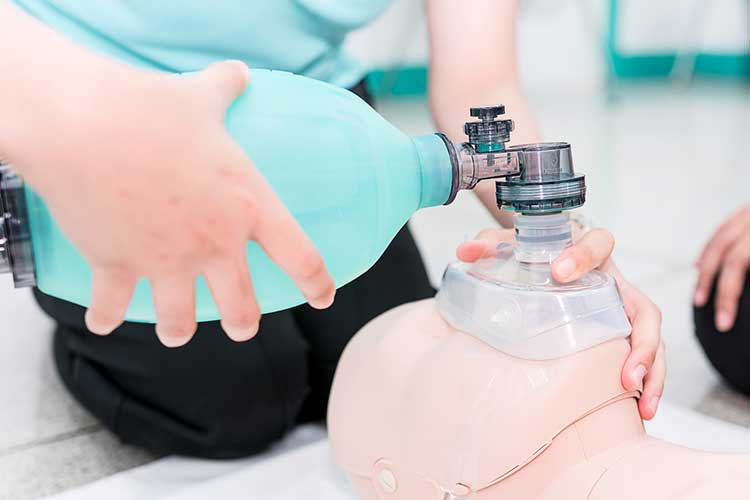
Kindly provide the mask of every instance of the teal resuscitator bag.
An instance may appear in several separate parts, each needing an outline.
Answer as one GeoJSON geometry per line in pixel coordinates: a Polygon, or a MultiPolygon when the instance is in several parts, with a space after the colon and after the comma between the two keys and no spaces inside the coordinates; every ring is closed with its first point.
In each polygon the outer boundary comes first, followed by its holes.
{"type": "MultiPolygon", "coordinates": [[[[378,258],[398,231],[418,208],[444,204],[451,193],[451,163],[444,141],[436,135],[412,139],[391,125],[357,97],[346,90],[314,80],[284,72],[252,69],[252,77],[246,92],[227,110],[226,121],[227,130],[242,147],[320,251],[337,286],[347,283],[366,271],[378,258]]],[[[17,214],[30,238],[36,284],[42,292],[85,306],[91,298],[91,272],[87,263],[61,230],[39,195],[26,185],[23,193],[17,193],[16,205],[23,194],[26,214],[17,214]]],[[[247,255],[258,300],[263,313],[284,309],[304,302],[302,296],[293,283],[265,254],[255,242],[248,242],[247,255]]],[[[156,321],[150,289],[145,279],[137,284],[126,318],[135,321],[156,321]]],[[[206,284],[199,278],[196,293],[197,320],[218,320],[218,314],[206,284]]],[[[10,184],[12,179],[6,170],[5,183],[10,184]]]]}
{"type": "MultiPolygon", "coordinates": [[[[244,94],[227,110],[226,127],[234,139],[239,143],[319,250],[338,288],[354,279],[372,266],[410,216],[418,209],[450,203],[459,189],[472,189],[480,179],[506,177],[508,183],[522,174],[524,161],[530,161],[540,150],[523,146],[506,148],[513,122],[497,118],[505,111],[501,105],[470,110],[478,120],[465,124],[470,141],[455,145],[440,133],[412,138],[398,130],[355,95],[346,90],[318,81],[282,71],[252,70],[252,78],[244,94]]],[[[62,231],[40,197],[13,172],[12,165],[3,165],[0,180],[3,219],[0,225],[0,269],[12,273],[16,286],[36,285],[45,293],[86,307],[91,294],[91,269],[62,231]]],[[[305,301],[294,284],[253,241],[247,243],[247,257],[261,311],[267,313],[292,307],[305,301]]],[[[149,284],[144,278],[137,285],[125,318],[130,321],[156,322],[149,284]]],[[[218,312],[204,280],[198,278],[196,293],[196,320],[203,321],[219,319],[218,312]]]]}

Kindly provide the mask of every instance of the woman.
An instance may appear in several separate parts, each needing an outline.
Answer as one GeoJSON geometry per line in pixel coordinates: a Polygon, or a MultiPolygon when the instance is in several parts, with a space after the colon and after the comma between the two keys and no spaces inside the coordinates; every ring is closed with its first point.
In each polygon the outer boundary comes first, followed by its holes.
{"type": "MultiPolygon", "coordinates": [[[[334,368],[346,341],[368,320],[393,306],[434,294],[411,235],[403,229],[377,264],[361,278],[339,290],[335,304],[322,312],[333,301],[333,284],[319,255],[257,170],[223,129],[225,108],[243,91],[249,77],[243,64],[216,61],[232,57],[252,67],[268,67],[292,71],[351,89],[367,100],[363,68],[341,52],[346,33],[374,19],[390,3],[302,0],[152,2],[147,0],[99,2],[16,0],[18,7],[1,5],[6,27],[0,57],[8,68],[2,82],[8,94],[0,102],[9,121],[2,123],[0,149],[47,201],[59,223],[93,267],[93,292],[90,310],[36,292],[41,307],[58,322],[54,351],[61,376],[72,393],[124,441],[162,452],[214,457],[236,457],[259,451],[301,421],[323,419],[334,368]],[[253,238],[299,285],[310,304],[260,318],[244,257],[245,242],[253,238]],[[155,332],[167,350],[150,334],[151,326],[121,322],[136,280],[145,277],[151,282],[158,319],[155,332]],[[192,285],[197,274],[206,277],[223,320],[195,325],[192,285]],[[196,71],[208,66],[203,72],[181,77],[145,70],[196,71]],[[256,340],[235,345],[220,333],[222,328],[233,341],[256,340]],[[93,44],[98,54],[83,48],[93,44]]],[[[513,137],[521,143],[536,140],[536,132],[517,84],[515,45],[515,1],[476,0],[469,9],[454,0],[428,0],[427,15],[430,34],[430,99],[437,127],[459,140],[467,108],[478,103],[503,102],[519,126],[513,137]]],[[[647,419],[654,413],[653,399],[661,391],[662,369],[654,363],[659,347],[659,319],[647,298],[630,292],[632,308],[652,311],[649,321],[636,322],[633,338],[636,345],[623,377],[634,388],[645,379],[648,404],[641,410],[647,419]]],[[[612,245],[591,237],[559,264],[561,273],[571,276],[607,261],[612,245]]],[[[477,190],[482,201],[499,218],[491,182],[477,190]]]]}

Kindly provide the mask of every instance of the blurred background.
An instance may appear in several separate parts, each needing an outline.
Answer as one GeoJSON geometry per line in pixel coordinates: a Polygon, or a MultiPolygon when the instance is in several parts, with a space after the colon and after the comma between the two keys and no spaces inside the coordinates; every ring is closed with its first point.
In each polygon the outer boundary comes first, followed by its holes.
{"type": "MultiPolygon", "coordinates": [[[[665,400],[729,422],[750,427],[750,401],[724,385],[712,369],[695,340],[692,323],[692,294],[696,276],[693,263],[710,234],[732,211],[750,200],[750,161],[746,158],[750,139],[750,2],[743,0],[525,0],[521,7],[518,47],[523,88],[539,122],[544,140],[571,142],[577,170],[586,173],[590,199],[583,211],[597,225],[608,228],[616,237],[616,260],[626,275],[661,307],[664,317],[663,334],[667,345],[668,371],[665,400]]],[[[35,307],[26,292],[13,291],[10,283],[0,283],[0,314],[7,320],[0,346],[0,498],[39,498],[154,460],[148,453],[122,446],[71,398],[58,379],[50,358],[51,324],[35,307]]],[[[380,113],[411,135],[433,131],[425,96],[427,40],[421,0],[397,0],[380,20],[349,38],[348,49],[371,66],[369,82],[377,98],[380,113]]],[[[471,194],[463,194],[453,207],[425,210],[410,221],[436,286],[458,243],[494,223],[471,194]]]]}
{"type": "MultiPolygon", "coordinates": [[[[696,275],[693,264],[713,231],[733,211],[750,200],[750,163],[745,154],[750,141],[750,3],[745,0],[664,0],[656,3],[645,0],[529,0],[521,2],[518,39],[518,54],[522,86],[541,127],[543,140],[571,142],[577,170],[586,173],[589,197],[583,211],[595,224],[610,229],[617,239],[615,257],[625,275],[662,307],[669,368],[665,398],[719,418],[750,426],[750,401],[725,388],[711,369],[692,333],[692,296],[696,275]]],[[[398,0],[382,19],[351,37],[350,50],[376,68],[369,77],[379,99],[379,111],[405,131],[415,134],[433,130],[424,95],[425,88],[427,41],[421,2],[398,0]]],[[[458,206],[420,211],[411,222],[436,285],[458,242],[493,223],[470,193],[464,194],[458,206]]]]}

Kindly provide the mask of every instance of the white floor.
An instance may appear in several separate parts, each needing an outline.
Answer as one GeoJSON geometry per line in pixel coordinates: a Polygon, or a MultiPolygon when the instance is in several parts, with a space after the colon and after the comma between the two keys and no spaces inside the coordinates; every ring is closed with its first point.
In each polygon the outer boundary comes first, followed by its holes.
{"type": "MultiPolygon", "coordinates": [[[[573,96],[534,96],[535,108],[546,139],[571,141],[578,170],[586,172],[590,195],[585,212],[599,225],[609,228],[617,238],[616,257],[625,274],[660,305],[665,316],[663,333],[668,346],[669,372],[665,400],[750,428],[750,400],[737,395],[722,385],[704,358],[692,334],[690,299],[695,278],[692,263],[712,229],[735,207],[750,200],[750,162],[745,157],[750,137],[750,89],[723,84],[682,89],[650,86],[630,86],[599,95],[573,96]]],[[[6,279],[0,283],[0,313],[4,319],[0,339],[0,499],[37,499],[153,460],[150,454],[123,446],[70,398],[57,379],[50,356],[51,323],[35,308],[27,292],[12,291],[6,279]]],[[[456,244],[492,222],[470,195],[461,196],[453,206],[425,210],[411,221],[435,283],[451,258],[456,244]]],[[[381,103],[381,112],[412,135],[432,131],[425,103],[417,100],[395,100],[381,103]]]]}

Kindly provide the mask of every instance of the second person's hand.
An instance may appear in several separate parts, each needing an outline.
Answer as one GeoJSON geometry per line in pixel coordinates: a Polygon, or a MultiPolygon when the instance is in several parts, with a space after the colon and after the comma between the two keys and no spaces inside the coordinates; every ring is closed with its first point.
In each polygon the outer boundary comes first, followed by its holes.
{"type": "Polygon", "coordinates": [[[715,232],[706,244],[696,265],[699,271],[699,276],[693,300],[696,306],[703,307],[707,304],[715,279],[716,281],[715,320],[716,328],[722,332],[728,332],[733,326],[736,319],[742,290],[750,272],[750,203],[735,211],[715,232]]]}
{"type": "MultiPolygon", "coordinates": [[[[552,273],[554,278],[563,283],[575,281],[590,271],[597,269],[612,275],[616,280],[622,296],[626,313],[632,325],[631,342],[631,351],[623,367],[622,374],[622,383],[626,390],[642,390],[642,395],[639,401],[639,411],[642,418],[648,420],[655,416],[663,389],[666,372],[665,348],[661,338],[661,312],[653,302],[624,278],[610,258],[614,245],[614,240],[611,234],[603,229],[594,229],[576,240],[574,244],[561,253],[552,263],[552,273]]],[[[473,262],[481,258],[493,255],[497,246],[502,242],[513,242],[514,234],[513,229],[500,229],[492,228],[481,231],[474,240],[461,244],[457,250],[457,257],[464,262],[473,262]]]]}

